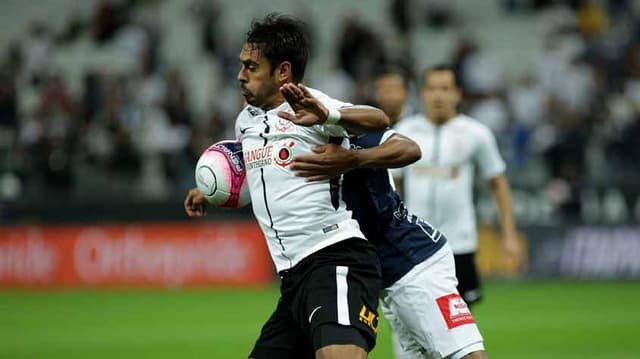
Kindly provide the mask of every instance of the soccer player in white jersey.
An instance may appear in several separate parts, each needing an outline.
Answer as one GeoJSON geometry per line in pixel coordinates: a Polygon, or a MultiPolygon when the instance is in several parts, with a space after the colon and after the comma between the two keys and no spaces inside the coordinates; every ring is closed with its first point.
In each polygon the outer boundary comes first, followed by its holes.
{"type": "MultiPolygon", "coordinates": [[[[264,326],[249,357],[258,359],[297,358],[365,358],[374,345],[377,329],[377,297],[381,286],[380,265],[374,247],[367,241],[340,196],[340,179],[310,182],[294,174],[290,168],[293,156],[309,152],[313,146],[331,143],[347,143],[348,132],[379,131],[389,125],[389,119],[380,109],[364,106],[353,106],[331,98],[320,92],[297,84],[302,80],[307,60],[308,49],[302,23],[290,17],[272,14],[259,21],[253,21],[239,57],[241,68],[238,75],[241,91],[248,104],[236,120],[236,137],[241,141],[254,213],[267,241],[269,250],[281,280],[281,296],[275,310],[264,326]]],[[[203,214],[201,207],[205,202],[201,193],[194,189],[188,193],[184,208],[191,217],[203,214]]]]}
{"type": "Polygon", "coordinates": [[[502,246],[504,255],[518,260],[519,246],[512,212],[511,197],[508,181],[505,175],[505,163],[499,153],[495,139],[489,128],[477,120],[457,112],[457,107],[462,97],[453,69],[445,65],[439,65],[424,72],[421,96],[426,105],[426,114],[418,114],[401,120],[395,129],[419,144],[423,155],[420,161],[393,173],[397,179],[396,183],[403,193],[409,210],[419,216],[427,219],[446,235],[454,253],[459,292],[470,306],[481,299],[481,289],[475,263],[477,243],[476,221],[472,195],[474,174],[477,167],[482,178],[488,181],[499,211],[502,233],[502,246]]]}

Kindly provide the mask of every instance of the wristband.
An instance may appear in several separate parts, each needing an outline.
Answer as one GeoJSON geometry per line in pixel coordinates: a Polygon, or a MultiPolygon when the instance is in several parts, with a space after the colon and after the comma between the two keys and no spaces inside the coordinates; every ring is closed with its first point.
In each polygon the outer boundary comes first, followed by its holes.
{"type": "Polygon", "coordinates": [[[341,114],[338,109],[329,109],[329,111],[325,124],[334,125],[335,125],[339,122],[341,118],[341,114]]]}

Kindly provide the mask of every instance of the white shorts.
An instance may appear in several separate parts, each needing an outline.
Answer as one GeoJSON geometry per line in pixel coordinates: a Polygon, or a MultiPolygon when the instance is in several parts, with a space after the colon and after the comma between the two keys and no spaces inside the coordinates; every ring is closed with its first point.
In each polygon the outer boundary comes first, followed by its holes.
{"type": "Polygon", "coordinates": [[[416,266],[398,281],[381,292],[381,305],[383,313],[389,322],[399,343],[396,352],[397,359],[422,358],[445,358],[458,359],[472,352],[484,350],[483,339],[467,306],[456,289],[457,283],[453,253],[447,244],[431,257],[416,266]]]}

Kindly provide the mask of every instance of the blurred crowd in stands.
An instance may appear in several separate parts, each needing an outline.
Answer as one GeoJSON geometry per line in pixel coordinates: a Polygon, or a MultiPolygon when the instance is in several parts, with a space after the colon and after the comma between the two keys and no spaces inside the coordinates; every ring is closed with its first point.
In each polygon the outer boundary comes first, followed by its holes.
{"type": "MultiPolygon", "coordinates": [[[[192,97],[197,96],[188,84],[190,68],[166,61],[162,45],[167,32],[151,17],[145,15],[146,9],[162,0],[98,0],[91,16],[70,16],[64,28],[53,31],[44,21],[26,24],[23,35],[0,47],[0,203],[84,200],[88,201],[154,200],[181,197],[193,183],[193,167],[201,151],[215,141],[233,137],[233,121],[242,104],[235,80],[240,43],[229,41],[222,26],[223,7],[211,0],[185,2],[198,32],[200,51],[191,55],[213,62],[225,93],[209,93],[210,105],[203,111],[194,110],[192,97]],[[53,53],[88,35],[95,46],[108,46],[118,41],[120,61],[128,64],[117,71],[95,68],[84,71],[81,88],[72,91],[64,74],[49,61],[53,53]]],[[[458,36],[449,61],[457,69],[464,96],[462,111],[489,125],[496,134],[509,168],[508,174],[515,189],[544,199],[558,219],[623,222],[640,219],[640,15],[631,0],[584,0],[580,1],[504,0],[500,2],[502,17],[537,16],[542,27],[543,45],[531,69],[517,80],[505,81],[494,53],[482,47],[472,34],[458,36]]],[[[418,94],[422,69],[415,60],[421,56],[412,45],[412,29],[423,28],[436,32],[463,26],[466,17],[448,0],[389,0],[387,13],[394,28],[387,31],[346,13],[332,53],[322,54],[312,48],[312,56],[330,56],[335,68],[308,80],[311,85],[356,103],[382,104],[383,97],[397,92],[376,92],[381,67],[398,69],[405,81],[408,97],[396,96],[404,114],[422,110],[418,94]],[[388,47],[390,30],[394,32],[393,49],[388,47]]],[[[311,40],[322,30],[312,19],[307,19],[311,40]]]]}

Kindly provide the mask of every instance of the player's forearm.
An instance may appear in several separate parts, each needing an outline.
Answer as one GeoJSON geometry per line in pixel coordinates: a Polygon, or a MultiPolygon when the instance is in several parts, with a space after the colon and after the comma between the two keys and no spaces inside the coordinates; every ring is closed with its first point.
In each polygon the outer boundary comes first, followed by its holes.
{"type": "Polygon", "coordinates": [[[340,119],[338,124],[348,130],[350,133],[357,134],[367,133],[381,131],[388,127],[390,123],[389,119],[383,111],[377,108],[369,106],[360,105],[356,106],[343,107],[338,110],[340,113],[340,119]]]}
{"type": "Polygon", "coordinates": [[[421,158],[421,151],[418,145],[411,140],[398,134],[394,134],[393,137],[384,142],[382,145],[370,148],[354,151],[355,156],[356,155],[358,167],[365,168],[398,168],[403,167],[415,162],[421,158]]]}
{"type": "Polygon", "coordinates": [[[512,207],[512,203],[511,194],[507,178],[503,175],[498,175],[490,180],[491,189],[498,208],[502,231],[505,234],[513,234],[516,230],[512,207]]]}

